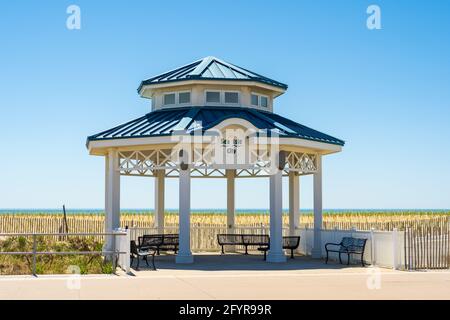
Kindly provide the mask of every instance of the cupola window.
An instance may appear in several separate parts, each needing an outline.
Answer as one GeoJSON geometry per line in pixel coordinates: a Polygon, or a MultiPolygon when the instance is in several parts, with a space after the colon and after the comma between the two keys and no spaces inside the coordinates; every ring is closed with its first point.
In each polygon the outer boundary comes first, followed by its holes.
{"type": "Polygon", "coordinates": [[[206,102],[209,103],[220,103],[220,91],[207,91],[206,94],[206,102]]]}
{"type": "Polygon", "coordinates": [[[163,106],[170,106],[178,104],[187,104],[191,103],[191,92],[189,91],[182,91],[184,92],[179,92],[167,93],[163,95],[163,106]]]}
{"type": "Polygon", "coordinates": [[[190,92],[180,92],[179,95],[179,104],[189,104],[191,101],[191,96],[190,92]]]}
{"type": "Polygon", "coordinates": [[[265,96],[260,96],[260,106],[266,108],[268,107],[268,98],[265,96]]]}
{"type": "Polygon", "coordinates": [[[259,105],[259,101],[258,96],[259,95],[253,94],[251,96],[251,103],[253,106],[257,106],[259,105]]]}
{"type": "Polygon", "coordinates": [[[269,104],[269,101],[268,96],[255,94],[256,93],[252,93],[251,96],[251,105],[253,106],[265,108],[268,108],[269,104]]]}
{"type": "Polygon", "coordinates": [[[224,95],[224,99],[226,104],[238,104],[239,102],[239,93],[237,92],[225,92],[224,95]]]}
{"type": "Polygon", "coordinates": [[[174,93],[167,93],[169,94],[164,94],[164,96],[163,101],[164,105],[171,105],[175,104],[176,96],[176,94],[174,93]]]}

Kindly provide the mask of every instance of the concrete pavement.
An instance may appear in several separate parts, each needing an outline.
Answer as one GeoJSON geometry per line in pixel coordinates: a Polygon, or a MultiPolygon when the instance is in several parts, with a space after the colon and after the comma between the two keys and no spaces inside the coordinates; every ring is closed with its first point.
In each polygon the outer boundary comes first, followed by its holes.
{"type": "Polygon", "coordinates": [[[260,256],[224,255],[196,255],[194,265],[175,265],[173,256],[165,256],[157,257],[158,271],[142,270],[129,275],[122,273],[117,275],[81,276],[40,276],[36,278],[29,276],[0,276],[0,299],[450,299],[450,271],[409,272],[375,268],[345,267],[335,264],[325,265],[322,260],[315,260],[299,257],[284,264],[274,264],[263,262],[260,256]]]}

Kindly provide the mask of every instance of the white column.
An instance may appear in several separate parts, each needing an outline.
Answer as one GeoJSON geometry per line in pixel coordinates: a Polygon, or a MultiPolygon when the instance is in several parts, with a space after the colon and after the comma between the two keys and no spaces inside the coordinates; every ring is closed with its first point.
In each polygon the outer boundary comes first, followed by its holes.
{"type": "Polygon", "coordinates": [[[314,191],[314,244],[312,250],[312,258],[321,258],[322,256],[321,230],[322,226],[322,162],[321,155],[318,155],[316,160],[317,170],[313,177],[314,191]]]}
{"type": "Polygon", "coordinates": [[[154,221],[154,225],[157,229],[159,234],[164,234],[164,218],[165,204],[164,200],[165,192],[165,170],[155,170],[155,200],[154,221]]]}
{"type": "Polygon", "coordinates": [[[393,256],[393,268],[394,270],[398,270],[399,268],[399,262],[398,245],[398,229],[396,228],[394,228],[392,232],[392,236],[393,256]]]}
{"type": "Polygon", "coordinates": [[[299,225],[299,182],[300,178],[296,172],[290,170],[289,175],[289,236],[296,236],[296,230],[299,225]]]}
{"type": "MultiPolygon", "coordinates": [[[[226,170],[227,188],[227,233],[234,234],[235,232],[235,176],[236,170],[226,170]]],[[[228,251],[235,252],[235,246],[229,246],[228,251]]]]}
{"type": "Polygon", "coordinates": [[[276,170],[278,171],[270,176],[270,249],[267,256],[267,262],[286,262],[286,257],[282,248],[282,170],[276,170]]]}
{"type": "MultiPolygon", "coordinates": [[[[119,162],[118,154],[116,150],[109,150],[107,156],[105,156],[105,232],[109,233],[120,226],[120,171],[118,170],[119,162]]],[[[112,249],[113,236],[106,236],[105,249],[108,250],[112,249]]]]}
{"type": "Polygon", "coordinates": [[[235,170],[226,170],[227,186],[227,229],[229,233],[234,233],[235,219],[235,170]]]}
{"type": "Polygon", "coordinates": [[[186,170],[182,170],[180,167],[179,180],[179,249],[178,253],[176,257],[176,263],[193,263],[193,258],[190,247],[190,172],[189,168],[186,170]]]}

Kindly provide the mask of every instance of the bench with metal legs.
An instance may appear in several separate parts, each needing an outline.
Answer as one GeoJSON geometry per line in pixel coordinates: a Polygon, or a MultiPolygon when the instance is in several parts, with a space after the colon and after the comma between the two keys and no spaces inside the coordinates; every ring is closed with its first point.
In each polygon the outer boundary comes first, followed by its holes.
{"type": "Polygon", "coordinates": [[[148,267],[149,265],[148,260],[148,256],[152,255],[152,264],[153,270],[156,270],[155,262],[155,258],[156,250],[152,248],[145,249],[145,250],[138,248],[135,241],[133,239],[130,243],[130,260],[131,258],[130,265],[134,264],[133,263],[135,257],[137,261],[136,271],[137,270],[139,270],[139,266],[140,258],[142,258],[146,263],[148,267]]]}
{"type": "MultiPolygon", "coordinates": [[[[284,236],[283,239],[283,244],[282,248],[288,250],[290,250],[290,255],[291,259],[294,259],[294,250],[298,248],[300,241],[300,237],[298,236],[284,236]]],[[[262,251],[264,254],[264,260],[266,260],[267,256],[267,251],[270,250],[270,242],[268,245],[264,245],[258,248],[257,250],[262,251]]]]}
{"type": "Polygon", "coordinates": [[[245,250],[243,254],[248,255],[248,246],[256,246],[258,247],[267,246],[269,242],[269,235],[245,234],[218,234],[217,237],[218,243],[221,247],[222,254],[225,254],[224,247],[226,245],[233,245],[233,246],[237,245],[244,246],[245,250]]]}
{"type": "Polygon", "coordinates": [[[283,239],[283,249],[290,250],[290,255],[291,259],[294,259],[294,250],[298,248],[300,241],[300,237],[298,236],[284,236],[283,239]]]}
{"type": "Polygon", "coordinates": [[[329,252],[333,252],[338,253],[339,261],[342,265],[342,259],[341,254],[347,254],[347,265],[351,264],[350,263],[350,256],[353,254],[360,255],[361,259],[360,261],[363,267],[365,266],[364,259],[365,246],[367,239],[348,237],[343,237],[340,243],[329,243],[325,244],[326,256],[326,263],[328,263],[329,257],[329,252]]]}
{"type": "MultiPolygon", "coordinates": [[[[221,246],[222,254],[224,254],[224,245],[241,245],[245,247],[245,255],[248,255],[248,246],[256,246],[258,251],[262,251],[264,254],[264,260],[266,260],[267,251],[270,249],[270,238],[268,235],[246,234],[218,234],[217,237],[218,242],[221,246]]],[[[294,257],[294,250],[298,248],[300,240],[300,236],[284,236],[283,239],[283,249],[291,250],[290,255],[293,260],[294,257]]]]}
{"type": "Polygon", "coordinates": [[[152,248],[156,249],[158,255],[160,255],[160,251],[167,251],[171,250],[176,254],[178,250],[179,244],[179,234],[153,234],[151,235],[144,235],[138,238],[138,247],[142,249],[147,248],[152,248]]]}

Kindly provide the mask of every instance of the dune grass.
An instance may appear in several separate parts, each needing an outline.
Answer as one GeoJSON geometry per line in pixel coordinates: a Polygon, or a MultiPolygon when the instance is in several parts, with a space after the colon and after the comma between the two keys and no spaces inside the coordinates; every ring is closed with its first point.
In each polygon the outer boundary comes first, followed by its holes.
{"type": "MultiPolygon", "coordinates": [[[[112,273],[112,264],[105,261],[101,255],[39,255],[36,260],[36,274],[61,274],[68,273],[93,274],[112,273]]],[[[66,239],[44,236],[36,237],[37,251],[56,252],[101,251],[103,243],[92,238],[82,237],[69,237],[66,239]]],[[[0,274],[28,275],[32,273],[32,266],[33,264],[31,255],[0,255],[0,274]]],[[[31,252],[33,247],[33,241],[31,237],[20,236],[18,237],[5,237],[0,240],[0,251],[5,252],[31,252]]]]}

